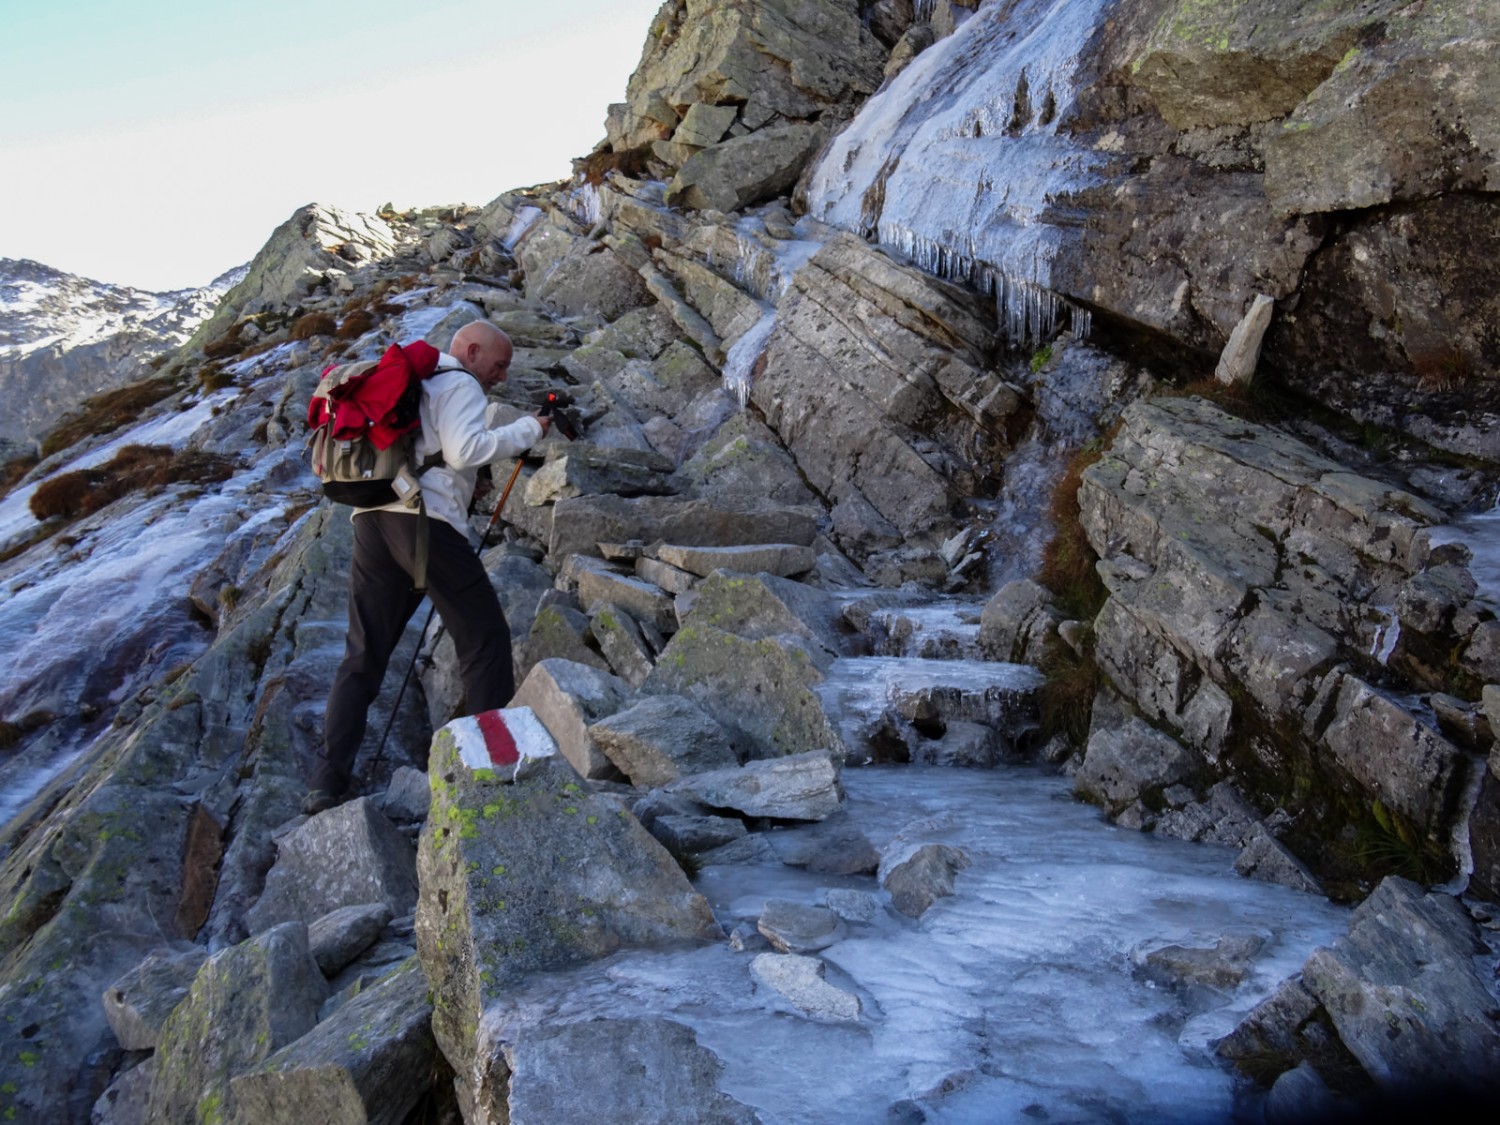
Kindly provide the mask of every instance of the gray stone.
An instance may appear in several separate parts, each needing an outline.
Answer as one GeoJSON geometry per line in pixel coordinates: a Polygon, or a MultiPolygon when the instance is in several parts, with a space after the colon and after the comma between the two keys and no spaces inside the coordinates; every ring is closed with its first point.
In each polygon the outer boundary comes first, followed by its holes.
{"type": "Polygon", "coordinates": [[[810,642],[813,653],[837,654],[848,648],[839,602],[827,592],[772,574],[713,573],[695,588],[696,599],[683,625],[703,624],[749,640],[789,636],[810,642]]]}
{"type": "Polygon", "coordinates": [[[672,462],[658,454],[639,450],[606,449],[580,440],[557,446],[546,462],[526,482],[524,494],[525,504],[539,506],[586,494],[605,493],[622,496],[665,495],[676,491],[668,476],[674,468],[672,462]]]}
{"type": "Polygon", "coordinates": [[[404,766],[396,768],[382,800],[381,806],[386,815],[397,823],[409,823],[424,820],[430,805],[431,796],[427,774],[423,771],[411,767],[404,766]]]}
{"type": "Polygon", "coordinates": [[[786,192],[795,184],[803,168],[825,139],[824,129],[814,125],[792,123],[730,139],[689,156],[669,186],[666,197],[668,204],[703,210],[735,211],[786,192]]]}
{"type": "Polygon", "coordinates": [[[208,954],[206,950],[196,948],[179,952],[155,953],[108,987],[102,998],[105,1017],[121,1047],[128,1051],[155,1049],[163,1022],[171,1012],[184,998],[208,954]]]}
{"type": "Polygon", "coordinates": [[[1353,1112],[1352,1107],[1342,1104],[1342,1099],[1332,1092],[1312,1065],[1304,1061],[1276,1078],[1267,1094],[1263,1113],[1266,1125],[1295,1125],[1302,1122],[1334,1120],[1353,1112]]]}
{"type": "Polygon", "coordinates": [[[694,701],[674,694],[649,697],[596,723],[587,730],[595,745],[638,787],[664,786],[684,775],[738,766],[738,762],[726,731],[694,701]]]}
{"type": "Polygon", "coordinates": [[[314,1121],[337,1125],[400,1125],[430,1086],[436,1050],[430,1027],[432,1008],[421,966],[414,956],[379,983],[352,999],[305,1035],[276,1052],[257,1067],[230,1080],[239,1121],[314,1121]]]}
{"type": "Polygon", "coordinates": [[[873,873],[879,866],[879,854],[866,836],[845,813],[840,812],[816,824],[770,834],[769,838],[777,853],[785,864],[820,874],[847,875],[873,873]]]}
{"type": "Polygon", "coordinates": [[[825,895],[825,902],[829,909],[846,921],[862,923],[873,922],[880,913],[880,905],[875,895],[869,892],[846,888],[830,888],[825,895]]]}
{"type": "Polygon", "coordinates": [[[635,618],[615,604],[606,602],[594,606],[590,616],[591,631],[612,671],[633,688],[639,688],[648,676],[654,664],[651,647],[647,643],[640,627],[635,618]]]}
{"type": "Polygon", "coordinates": [[[823,977],[824,965],[820,958],[784,953],[764,953],[756,956],[751,963],[751,971],[758,981],[788,1000],[798,1009],[814,1019],[832,1022],[858,1022],[861,1008],[857,997],[828,983],[823,977]]]}
{"type": "Polygon", "coordinates": [[[390,906],[380,902],[342,907],[314,921],[308,928],[308,940],[311,953],[324,975],[331,977],[365,951],[380,935],[393,916],[390,906]]]}
{"type": "Polygon", "coordinates": [[[519,683],[524,686],[536,668],[544,664],[558,661],[591,668],[603,673],[610,672],[608,661],[587,642],[593,635],[590,619],[573,606],[559,602],[543,605],[537,612],[525,641],[516,652],[515,671],[519,683]]]}
{"type": "Polygon", "coordinates": [[[140,1064],[120,1074],[99,1097],[91,1112],[89,1125],[150,1125],[149,1112],[150,1089],[155,1068],[155,1059],[147,1058],[140,1064]]]}
{"type": "Polygon", "coordinates": [[[747,830],[740,820],[728,817],[664,815],[655,819],[649,829],[653,837],[675,854],[695,855],[711,851],[746,836],[747,830]]]}
{"type": "Polygon", "coordinates": [[[1145,978],[1155,983],[1177,987],[1197,985],[1227,991],[1237,988],[1244,979],[1254,958],[1266,944],[1266,936],[1258,933],[1223,934],[1209,947],[1173,944],[1140,952],[1133,957],[1145,978]]]}
{"type": "Polygon", "coordinates": [[[695,622],[684,623],[661,654],[642,689],[649,694],[676,694],[690,697],[729,731],[743,757],[771,757],[843,746],[813,688],[823,680],[819,665],[829,658],[821,648],[810,651],[787,638],[745,639],[727,631],[695,622]]]}
{"type": "Polygon", "coordinates": [[[843,939],[847,933],[839,915],[825,907],[809,906],[782,900],[768,900],[757,922],[758,929],[778,952],[806,954],[819,951],[843,939]]]}
{"type": "Polygon", "coordinates": [[[929,843],[919,845],[898,843],[883,854],[878,872],[879,883],[892,895],[892,906],[909,917],[920,917],[938,898],[953,895],[956,873],[971,865],[969,857],[959,849],[946,845],[929,843]]]}
{"type": "Polygon", "coordinates": [[[556,740],[563,756],[585,777],[608,777],[615,773],[613,765],[591,738],[589,727],[594,723],[617,712],[629,695],[628,684],[607,672],[568,660],[549,659],[542,661],[533,668],[511,702],[513,707],[529,707],[556,740]]]}
{"type": "Polygon", "coordinates": [[[658,631],[668,634],[676,631],[677,621],[671,597],[659,587],[637,578],[600,571],[585,571],[579,574],[578,596],[585,612],[591,612],[597,607],[610,604],[617,605],[637,620],[648,623],[658,631]]]}
{"type": "Polygon", "coordinates": [[[1112,812],[1117,812],[1143,796],[1158,794],[1168,786],[1192,780],[1200,770],[1200,764],[1194,755],[1174,739],[1120,709],[1102,706],[1096,701],[1093,724],[1082,765],[1075,777],[1075,787],[1080,795],[1102,804],[1112,812]]]}
{"type": "Polygon", "coordinates": [[[1475,968],[1474,955],[1481,947],[1474,924],[1454,897],[1428,892],[1405,880],[1390,876],[1355,910],[1348,934],[1329,947],[1315,951],[1303,969],[1303,982],[1328,1012],[1341,1039],[1379,1086],[1396,1092],[1414,1085],[1422,1088],[1459,1089],[1484,1083],[1500,1069],[1500,1036],[1493,1019],[1494,1000],[1475,968]]]}
{"type": "Polygon", "coordinates": [[[1323,741],[1346,770],[1390,807],[1405,816],[1434,838],[1441,837],[1443,818],[1452,805],[1463,776],[1461,751],[1395,701],[1350,674],[1344,677],[1334,703],[1335,717],[1324,733],[1323,741]]]}
{"type": "Polygon", "coordinates": [[[701,148],[715,144],[723,138],[738,115],[738,108],[732,104],[722,106],[694,103],[688,107],[672,137],[673,143],[701,148]]]}
{"type": "Polygon", "coordinates": [[[504,1095],[493,1099],[500,1115],[484,1118],[542,1125],[568,1125],[585,1121],[650,1122],[662,1125],[756,1125],[759,1119],[755,1112],[717,1088],[723,1065],[712,1051],[700,1045],[691,1028],[665,1018],[611,1018],[544,1028],[529,1028],[512,1033],[513,1041],[500,1048],[504,1060],[496,1058],[495,1071],[506,1075],[504,1095]],[[607,1074],[608,1082],[589,1081],[589,1077],[607,1074]]]}
{"type": "Polygon", "coordinates": [[[267,875],[264,893],[246,915],[247,926],[257,933],[291,919],[309,924],[339,907],[381,902],[390,907],[393,915],[407,914],[415,904],[417,895],[415,855],[411,844],[369,798],[360,798],[315,816],[280,840],[276,862],[267,875]]]}
{"type": "Polygon", "coordinates": [[[206,1106],[231,1121],[235,1111],[231,1080],[312,1029],[328,988],[307,947],[307,928],[302,922],[286,922],[210,958],[200,970],[185,1000],[167,1017],[158,1039],[149,1105],[150,1121],[199,1121],[207,1117],[206,1106]]]}
{"type": "Polygon", "coordinates": [[[727,545],[771,542],[812,543],[817,532],[815,518],[805,509],[730,510],[707,501],[677,497],[644,497],[582,496],[556,503],[549,552],[556,559],[572,553],[595,553],[598,543],[637,539],[685,544],[727,545]]]}
{"type": "Polygon", "coordinates": [[[1234,328],[1220,356],[1215,371],[1215,378],[1222,384],[1246,384],[1253,380],[1259,359],[1262,342],[1274,311],[1274,299],[1264,294],[1256,294],[1243,318],[1234,328]]]}
{"type": "Polygon", "coordinates": [[[667,787],[670,792],[688,795],[708,807],[733,809],[750,816],[797,820],[823,820],[842,806],[843,794],[838,767],[829,751],[822,750],[751,762],[741,767],[700,773],[682,778],[667,787]]]}
{"type": "Polygon", "coordinates": [[[782,577],[790,577],[810,571],[815,563],[814,554],[809,546],[789,544],[770,544],[723,547],[698,547],[664,544],[657,548],[657,558],[704,578],[716,570],[723,569],[750,574],[766,573],[782,577]]]}
{"type": "Polygon", "coordinates": [[[1322,889],[1314,876],[1290,851],[1262,827],[1257,826],[1252,832],[1235,862],[1235,871],[1244,876],[1279,884],[1310,893],[1321,893],[1322,889]]]}
{"type": "Polygon", "coordinates": [[[695,587],[699,580],[697,576],[654,558],[642,557],[635,560],[635,568],[637,575],[646,581],[673,595],[685,593],[695,587]]]}
{"type": "Polygon", "coordinates": [[[701,854],[697,858],[700,864],[705,867],[712,865],[751,865],[780,862],[771,845],[762,834],[751,834],[701,854]]]}
{"type": "Polygon", "coordinates": [[[1052,607],[1053,597],[1050,591],[1028,579],[1008,582],[987,602],[981,616],[978,644],[985,656],[992,660],[1038,663],[1045,658],[1048,638],[1056,632],[1062,615],[1052,607]]]}

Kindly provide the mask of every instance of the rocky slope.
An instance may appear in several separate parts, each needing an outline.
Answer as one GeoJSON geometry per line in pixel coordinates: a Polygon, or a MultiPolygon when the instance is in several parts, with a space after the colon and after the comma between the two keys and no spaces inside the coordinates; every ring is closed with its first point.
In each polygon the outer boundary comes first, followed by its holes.
{"type": "Polygon", "coordinates": [[[31,261],[0,259],[0,390],[11,407],[0,422],[0,440],[22,448],[33,442],[83,399],[144,378],[151,363],[182,345],[211,313],[242,271],[231,271],[203,288],[156,294],[87,280],[31,261]]]}
{"type": "MultiPolygon", "coordinates": [[[[329,1120],[571,1120],[586,1103],[681,1120],[753,1121],[758,1108],[724,1090],[719,1060],[681,1021],[656,1014],[542,1026],[511,1000],[536,975],[660,942],[719,943],[721,922],[678,866],[781,863],[773,825],[831,823],[817,861],[869,884],[811,914],[767,907],[756,928],[772,947],[733,969],[796,1019],[876,1021],[820,953],[870,910],[921,918],[964,896],[968,857],[922,820],[876,846],[843,822],[843,770],[892,760],[980,768],[1019,757],[1051,762],[1118,824],[1234,849],[1243,874],[1361,903],[1346,936],[1307,958],[1217,1049],[1273,1087],[1266,1111],[1306,1116],[1361,1098],[1483,1087],[1500,1059],[1493,960],[1500,878],[1497,602],[1454,520],[1495,491],[1489,237],[1496,231],[1493,15],[1479,0],[1206,6],[1181,0],[671,2],[654,20],[627,100],[571,181],[503,194],[485,208],[355,217],[307,207],[283,224],[215,315],[161,370],[162,400],[135,423],[240,466],[220,488],[170,481],[85,516],[26,523],[34,490],[129,438],[93,434],[34,468],[3,503],[12,626],[47,632],[61,585],[85,567],[193,614],[195,636],[133,614],[93,648],[140,657],[79,682],[87,716],[64,713],[42,648],[4,682],[8,762],[44,775],[3,830],[0,1037],[9,1108],[54,1120],[268,1122],[315,1098],[329,1120]],[[421,336],[438,343],[479,316],[504,327],[518,346],[502,417],[564,387],[588,426],[584,443],[553,437],[529,459],[504,511],[506,542],[485,555],[517,640],[518,710],[535,753],[502,772],[473,757],[461,712],[450,643],[412,631],[395,664],[418,652],[424,723],[408,703],[382,752],[366,747],[362,798],[306,822],[294,815],[341,641],[350,529],[299,464],[301,410],[323,364],[421,336]],[[115,565],[118,530],[194,546],[172,572],[115,565]],[[921,642],[924,604],[960,594],[974,635],[921,642]],[[1229,344],[1225,369],[1255,372],[1250,385],[1196,384],[1229,344]],[[188,511],[220,529],[211,545],[173,530],[188,511]],[[1260,366],[1249,311],[1271,313],[1260,366]]],[[[1242,934],[1205,948],[1156,950],[1148,968],[1193,1003],[1247,973],[1242,934]]],[[[906,1121],[942,1114],[981,1067],[963,1061],[891,1106],[906,1121]]]]}

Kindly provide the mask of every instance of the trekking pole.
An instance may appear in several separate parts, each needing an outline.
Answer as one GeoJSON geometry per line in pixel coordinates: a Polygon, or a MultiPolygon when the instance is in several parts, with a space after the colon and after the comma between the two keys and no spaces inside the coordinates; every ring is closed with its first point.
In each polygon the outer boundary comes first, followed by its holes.
{"type": "MultiPolygon", "coordinates": [[[[369,767],[372,772],[383,756],[383,750],[406,690],[412,678],[421,644],[421,640],[429,629],[436,611],[435,606],[431,606],[426,620],[419,635],[418,649],[412,656],[393,704],[376,750],[369,767]]],[[[519,456],[508,481],[476,548],[476,554],[482,554],[489,536],[504,507],[513,486],[519,475],[525,454],[519,456]]]]}

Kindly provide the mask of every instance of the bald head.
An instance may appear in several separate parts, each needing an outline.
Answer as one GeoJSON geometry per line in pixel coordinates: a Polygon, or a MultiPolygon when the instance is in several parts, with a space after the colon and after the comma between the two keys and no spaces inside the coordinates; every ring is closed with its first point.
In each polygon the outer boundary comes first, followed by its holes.
{"type": "Polygon", "coordinates": [[[504,380],[513,354],[512,342],[504,332],[487,321],[475,321],[463,326],[454,334],[448,350],[463,367],[478,378],[482,385],[489,387],[504,380]]]}

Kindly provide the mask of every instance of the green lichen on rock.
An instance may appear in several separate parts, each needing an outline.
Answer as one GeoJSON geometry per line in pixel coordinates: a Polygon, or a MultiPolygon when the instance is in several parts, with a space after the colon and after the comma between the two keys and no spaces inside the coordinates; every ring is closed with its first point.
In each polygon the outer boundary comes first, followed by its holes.
{"type": "Polygon", "coordinates": [[[602,957],[622,946],[702,938],[718,932],[710,911],[666,852],[616,800],[589,792],[561,755],[526,762],[514,781],[510,771],[472,771],[462,762],[450,732],[440,731],[434,740],[430,763],[434,805],[419,845],[420,898],[416,925],[419,952],[433,991],[433,1032],[456,1071],[466,1074],[474,1046],[471,1032],[487,1004],[528,973],[602,957]]]}

